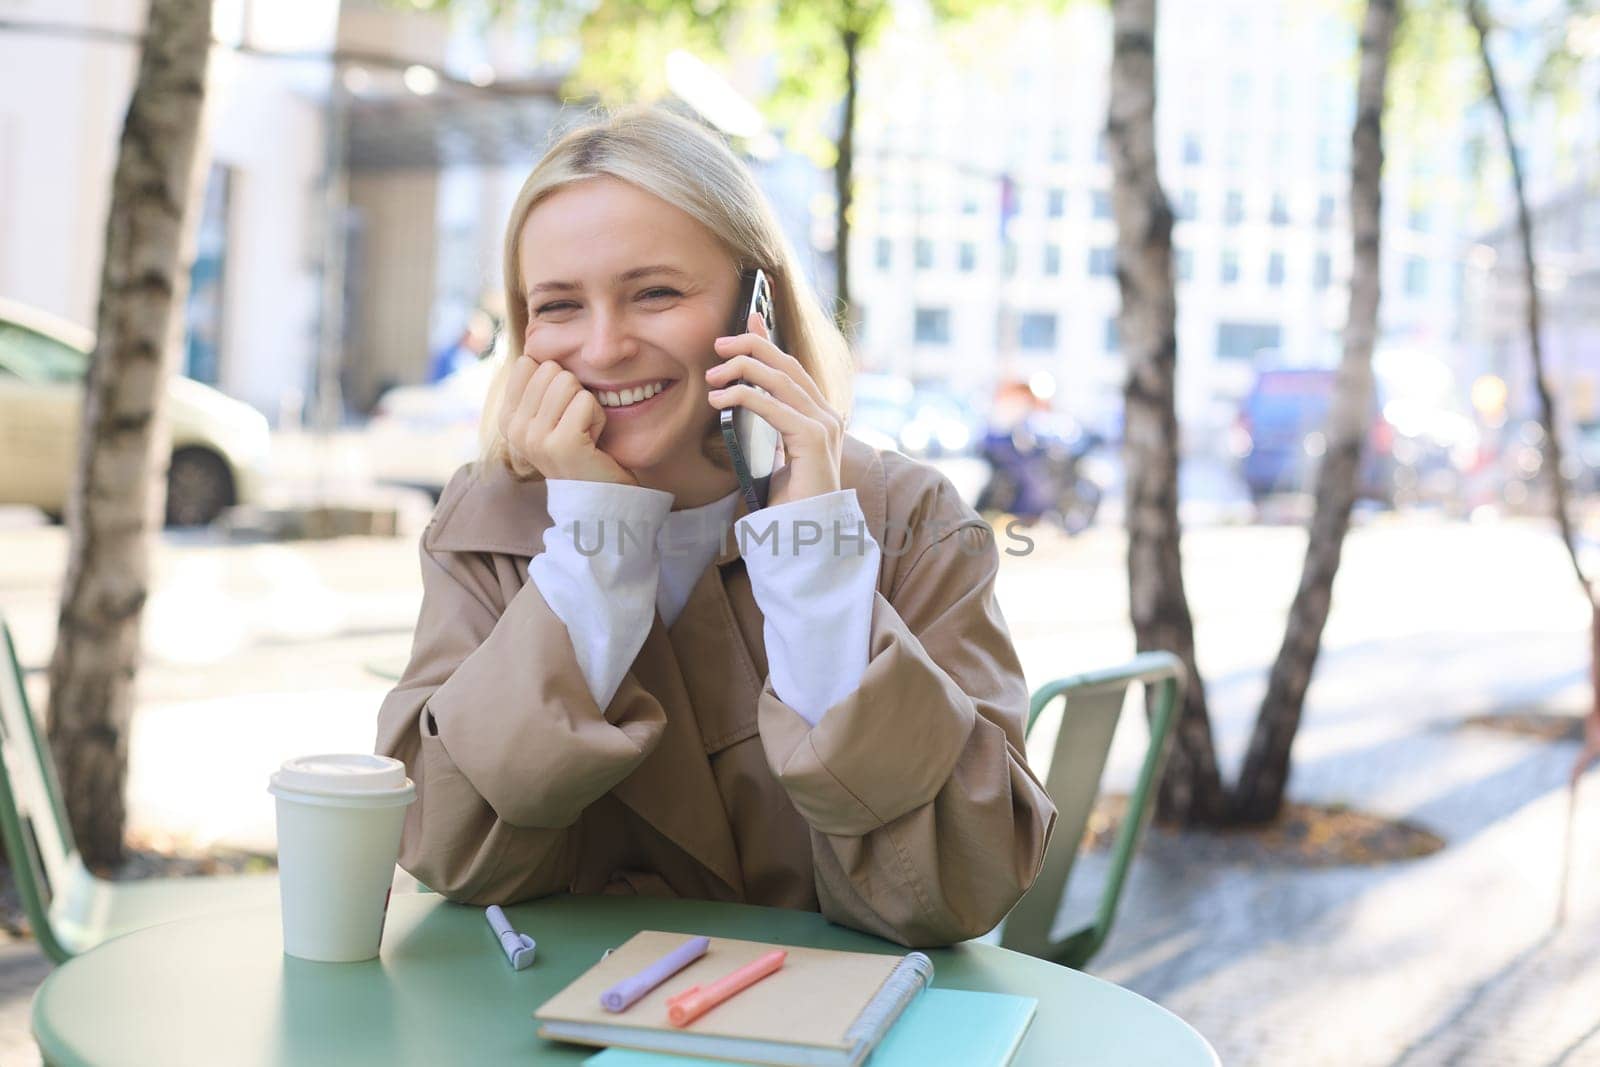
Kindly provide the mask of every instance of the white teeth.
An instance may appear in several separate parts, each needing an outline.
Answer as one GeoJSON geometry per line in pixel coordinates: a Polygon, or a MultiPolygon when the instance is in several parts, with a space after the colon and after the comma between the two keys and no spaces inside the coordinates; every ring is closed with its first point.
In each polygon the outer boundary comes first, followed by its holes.
{"type": "Polygon", "coordinates": [[[659,382],[644,386],[620,391],[600,391],[596,394],[602,405],[608,407],[628,406],[642,401],[660,393],[665,387],[665,383],[659,382]]]}

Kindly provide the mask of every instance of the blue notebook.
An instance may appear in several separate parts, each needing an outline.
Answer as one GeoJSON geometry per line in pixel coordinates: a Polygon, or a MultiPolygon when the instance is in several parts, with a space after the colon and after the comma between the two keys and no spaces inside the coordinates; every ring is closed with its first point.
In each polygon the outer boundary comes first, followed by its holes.
{"type": "MultiPolygon", "coordinates": [[[[929,988],[912,1001],[881,1044],[866,1061],[866,1067],[927,1067],[931,1064],[959,1064],[963,1067],[1004,1067],[1012,1060],[1036,1012],[1037,999],[1005,994],[929,988]]],[[[612,1047],[585,1060],[584,1067],[727,1067],[728,1061],[686,1057],[612,1047]]]]}

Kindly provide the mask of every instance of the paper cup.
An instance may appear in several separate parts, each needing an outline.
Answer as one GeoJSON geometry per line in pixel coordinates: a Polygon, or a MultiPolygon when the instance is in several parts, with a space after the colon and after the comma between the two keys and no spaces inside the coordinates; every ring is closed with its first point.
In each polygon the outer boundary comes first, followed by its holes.
{"type": "Polygon", "coordinates": [[[279,871],[284,949],[288,955],[313,961],[350,962],[374,959],[378,954],[406,809],[415,797],[415,786],[406,776],[403,762],[367,753],[305,756],[287,761],[272,777],[268,790],[276,797],[279,871]]]}

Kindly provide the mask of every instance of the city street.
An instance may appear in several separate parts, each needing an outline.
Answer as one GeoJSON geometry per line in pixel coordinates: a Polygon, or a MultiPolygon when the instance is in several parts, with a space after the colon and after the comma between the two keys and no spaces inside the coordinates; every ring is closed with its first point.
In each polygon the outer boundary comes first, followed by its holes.
{"type": "MultiPolygon", "coordinates": [[[[1600,804],[1591,782],[1579,812],[1571,921],[1551,932],[1565,803],[1563,784],[1577,747],[1459,725],[1468,716],[1521,709],[1580,715],[1586,698],[1585,611],[1555,537],[1541,521],[1462,522],[1383,515],[1365,519],[1349,537],[1324,652],[1299,740],[1292,796],[1411,818],[1444,837],[1448,847],[1429,858],[1381,867],[1310,870],[1191,862],[1164,845],[1137,863],[1115,934],[1092,969],[1168,1005],[1208,1036],[1227,1064],[1573,1064],[1596,1062],[1600,967],[1587,950],[1600,930],[1600,804]]],[[[149,840],[272,849],[267,776],[287,754],[369,747],[385,671],[404,659],[420,592],[414,529],[403,537],[281,543],[231,543],[220,533],[168,534],[160,545],[132,748],[130,831],[149,840]]],[[[1208,526],[1186,537],[1188,585],[1223,763],[1230,777],[1238,764],[1297,576],[1304,536],[1293,526],[1208,526]]],[[[1000,595],[1031,684],[1124,659],[1131,651],[1120,531],[1103,526],[1072,542],[1037,528],[1031,553],[1005,560],[1000,595]]],[[[31,692],[41,699],[66,535],[20,511],[0,513],[0,605],[14,630],[31,692]]],[[[27,1000],[47,968],[29,942],[0,945],[0,1061],[28,1063],[27,1000]]],[[[1130,781],[1144,727],[1129,715],[1114,754],[1108,788],[1130,781]]],[[[1080,867],[1068,912],[1093,888],[1095,856],[1080,867]]]]}

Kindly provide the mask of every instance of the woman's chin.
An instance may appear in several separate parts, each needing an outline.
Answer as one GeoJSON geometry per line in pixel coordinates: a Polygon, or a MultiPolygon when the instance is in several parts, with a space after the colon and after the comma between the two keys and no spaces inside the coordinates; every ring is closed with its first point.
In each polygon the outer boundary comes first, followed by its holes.
{"type": "Polygon", "coordinates": [[[649,469],[658,465],[664,457],[659,449],[652,447],[643,447],[625,442],[619,442],[614,445],[608,442],[602,442],[601,450],[626,470],[633,472],[649,469]]]}
{"type": "Polygon", "coordinates": [[[673,435],[673,440],[664,440],[659,430],[650,433],[648,427],[625,427],[616,433],[611,426],[603,432],[599,442],[599,448],[628,471],[645,471],[682,462],[685,457],[699,451],[699,434],[687,442],[677,439],[682,435],[673,435]]]}

